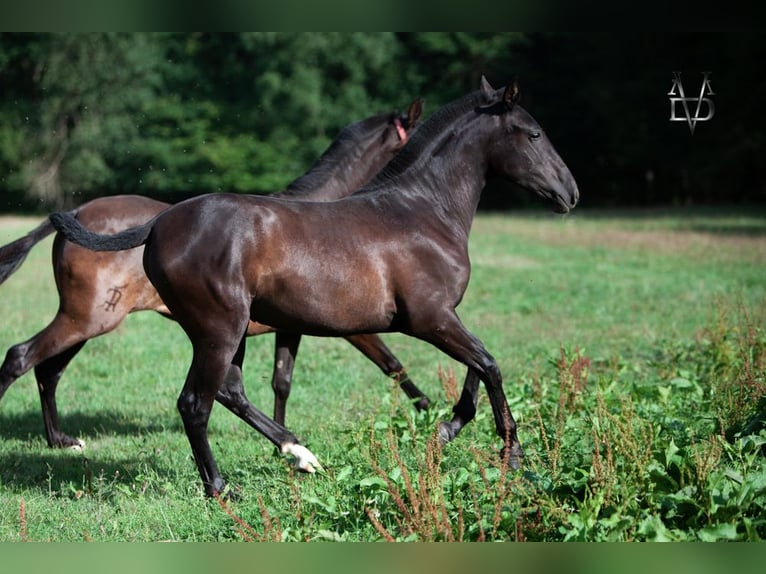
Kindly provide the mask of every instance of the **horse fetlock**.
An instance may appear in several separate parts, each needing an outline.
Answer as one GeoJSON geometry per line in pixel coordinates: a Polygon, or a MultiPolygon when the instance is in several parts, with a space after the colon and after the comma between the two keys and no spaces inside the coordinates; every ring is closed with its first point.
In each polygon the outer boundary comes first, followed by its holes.
{"type": "Polygon", "coordinates": [[[421,412],[427,410],[430,406],[430,401],[428,397],[422,397],[415,401],[414,405],[417,411],[421,412]]]}
{"type": "Polygon", "coordinates": [[[231,491],[220,477],[213,479],[213,483],[204,482],[205,495],[210,498],[219,498],[225,500],[235,501],[237,498],[231,491]]]}
{"type": "Polygon", "coordinates": [[[322,467],[314,454],[302,445],[294,443],[286,443],[282,445],[281,450],[283,454],[288,454],[294,457],[294,467],[302,472],[313,473],[318,470],[322,470],[322,467]]]}
{"type": "Polygon", "coordinates": [[[230,485],[224,484],[223,488],[219,490],[213,488],[208,491],[206,488],[206,496],[217,499],[219,503],[225,506],[229,502],[239,502],[242,498],[241,492],[239,488],[235,491],[230,485]]]}

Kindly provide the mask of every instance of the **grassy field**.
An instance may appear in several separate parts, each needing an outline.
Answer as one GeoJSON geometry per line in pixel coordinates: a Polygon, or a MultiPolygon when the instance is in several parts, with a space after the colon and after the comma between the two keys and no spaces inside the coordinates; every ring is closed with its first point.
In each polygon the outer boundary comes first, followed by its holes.
{"type": "MultiPolygon", "coordinates": [[[[222,472],[240,499],[226,504],[204,498],[175,404],[190,358],[190,347],[179,327],[148,312],[131,315],[115,333],[89,342],[62,378],[58,393],[63,429],[87,442],[83,452],[47,448],[33,374],[16,381],[0,403],[0,541],[445,540],[759,540],[766,537],[766,397],[766,213],[762,210],[661,210],[601,212],[582,209],[565,218],[542,212],[508,216],[480,214],[471,237],[473,276],[459,314],[498,359],[526,455],[524,469],[510,473],[496,457],[499,448],[486,395],[482,395],[476,420],[442,451],[433,440],[437,421],[448,418],[464,369],[423,343],[395,333],[384,338],[435,405],[428,413],[417,414],[390,381],[342,339],[306,339],[301,346],[286,423],[319,456],[326,469],[321,475],[298,475],[268,442],[220,406],[212,412],[209,437],[222,472]]],[[[7,348],[32,336],[52,318],[58,304],[50,268],[50,239],[34,250],[23,267],[0,288],[0,347],[7,348]]],[[[249,339],[244,378],[251,400],[269,414],[274,403],[270,386],[272,336],[249,339]]],[[[0,218],[0,245],[29,231],[40,218],[0,218]]]]}

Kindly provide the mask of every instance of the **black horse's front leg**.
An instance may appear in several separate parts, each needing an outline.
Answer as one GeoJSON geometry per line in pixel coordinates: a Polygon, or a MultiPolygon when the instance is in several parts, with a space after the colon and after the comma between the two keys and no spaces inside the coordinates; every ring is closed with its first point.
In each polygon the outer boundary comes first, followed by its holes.
{"type": "Polygon", "coordinates": [[[446,314],[438,326],[417,335],[464,364],[469,368],[459,402],[453,409],[453,419],[448,423],[441,423],[439,431],[441,440],[445,442],[454,438],[466,423],[474,418],[478,389],[478,379],[484,382],[492,408],[497,434],[504,440],[500,456],[514,469],[520,468],[523,457],[523,451],[517,436],[517,428],[502,387],[502,378],[495,359],[490,355],[481,342],[464,327],[454,311],[446,314]]]}
{"type": "Polygon", "coordinates": [[[468,368],[466,377],[459,401],[453,408],[453,418],[448,422],[442,422],[439,426],[439,436],[442,446],[455,438],[466,424],[473,420],[475,416],[480,380],[478,375],[475,370],[468,368]]]}

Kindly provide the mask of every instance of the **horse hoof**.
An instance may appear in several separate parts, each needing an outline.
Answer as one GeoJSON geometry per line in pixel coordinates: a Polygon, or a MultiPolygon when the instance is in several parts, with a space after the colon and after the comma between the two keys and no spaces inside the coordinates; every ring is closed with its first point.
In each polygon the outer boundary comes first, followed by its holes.
{"type": "Polygon", "coordinates": [[[241,501],[242,499],[241,493],[236,492],[227,486],[223,490],[223,492],[213,491],[213,495],[207,495],[217,499],[224,504],[228,502],[236,503],[241,501]]]}
{"type": "Polygon", "coordinates": [[[86,444],[85,442],[79,439],[75,439],[65,435],[63,435],[53,441],[54,442],[49,443],[51,447],[55,448],[68,449],[73,450],[77,452],[81,452],[85,448],[86,444]]]}
{"type": "Polygon", "coordinates": [[[287,443],[281,447],[282,453],[291,455],[295,458],[294,467],[301,472],[314,473],[318,470],[322,470],[322,466],[318,461],[314,454],[305,447],[301,445],[292,443],[287,443]]]}
{"type": "Polygon", "coordinates": [[[438,425],[438,432],[440,444],[442,446],[446,445],[449,442],[454,439],[455,435],[454,431],[450,423],[443,422],[438,425]]]}
{"type": "Polygon", "coordinates": [[[519,443],[515,443],[509,448],[504,447],[500,452],[501,460],[505,461],[507,459],[509,468],[513,470],[518,470],[521,468],[524,456],[523,451],[519,443]]]}

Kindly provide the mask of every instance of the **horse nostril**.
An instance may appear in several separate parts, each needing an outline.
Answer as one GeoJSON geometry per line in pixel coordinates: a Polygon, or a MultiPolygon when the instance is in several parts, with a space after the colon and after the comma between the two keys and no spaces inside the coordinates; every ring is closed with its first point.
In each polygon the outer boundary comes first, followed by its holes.
{"type": "Polygon", "coordinates": [[[574,207],[578,203],[579,199],[579,189],[574,179],[570,179],[568,187],[569,193],[570,207],[574,207]]]}

